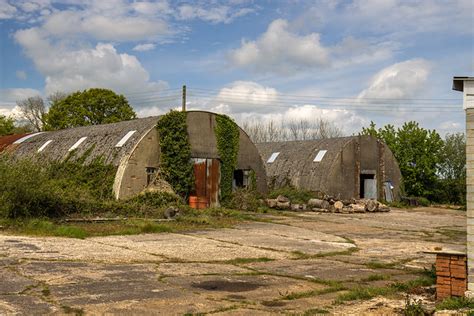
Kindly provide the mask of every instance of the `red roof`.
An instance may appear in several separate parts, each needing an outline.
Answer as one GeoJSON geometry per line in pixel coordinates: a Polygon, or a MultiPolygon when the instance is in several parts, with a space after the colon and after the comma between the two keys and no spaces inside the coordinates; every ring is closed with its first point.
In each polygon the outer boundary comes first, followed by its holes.
{"type": "Polygon", "coordinates": [[[29,134],[16,134],[14,135],[0,136],[0,152],[1,152],[5,150],[12,144],[17,140],[29,134]]]}

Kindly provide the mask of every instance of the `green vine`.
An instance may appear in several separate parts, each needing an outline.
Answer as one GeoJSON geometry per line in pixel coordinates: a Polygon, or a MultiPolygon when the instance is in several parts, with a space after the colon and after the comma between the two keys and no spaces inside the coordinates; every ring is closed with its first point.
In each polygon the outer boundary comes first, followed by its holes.
{"type": "Polygon", "coordinates": [[[225,115],[216,115],[216,126],[215,131],[217,143],[217,147],[221,161],[221,197],[222,201],[226,201],[232,196],[232,184],[234,171],[237,166],[237,157],[239,149],[239,129],[236,123],[232,119],[225,115]]]}
{"type": "Polygon", "coordinates": [[[186,120],[186,113],[173,110],[162,116],[158,122],[157,127],[159,134],[159,139],[161,150],[161,173],[166,181],[172,186],[176,193],[185,198],[187,198],[194,184],[194,180],[193,165],[191,159],[191,149],[189,141],[186,120]]]}

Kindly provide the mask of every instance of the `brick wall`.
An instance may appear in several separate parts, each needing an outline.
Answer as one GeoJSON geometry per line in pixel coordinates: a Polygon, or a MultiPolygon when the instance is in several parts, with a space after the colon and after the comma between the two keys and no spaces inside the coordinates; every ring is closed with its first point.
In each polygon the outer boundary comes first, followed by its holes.
{"type": "Polygon", "coordinates": [[[459,254],[439,253],[436,256],[436,274],[437,278],[436,287],[436,296],[438,300],[453,296],[464,296],[464,294],[467,289],[467,260],[466,255],[459,254]]]}

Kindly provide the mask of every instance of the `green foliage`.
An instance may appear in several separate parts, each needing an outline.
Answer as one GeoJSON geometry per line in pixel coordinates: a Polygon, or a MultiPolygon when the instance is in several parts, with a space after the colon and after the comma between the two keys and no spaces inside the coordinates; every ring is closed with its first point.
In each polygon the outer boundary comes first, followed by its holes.
{"type": "Polygon", "coordinates": [[[13,225],[17,227],[21,227],[20,232],[26,234],[30,235],[43,236],[53,236],[75,238],[83,239],[88,236],[87,232],[80,228],[72,226],[62,225],[58,225],[46,219],[31,219],[29,220],[25,220],[18,222],[11,222],[6,225],[13,225]]]}
{"type": "Polygon", "coordinates": [[[46,124],[45,128],[48,130],[53,130],[92,125],[111,123],[118,122],[131,119],[136,118],[136,115],[126,98],[122,95],[118,95],[111,90],[105,89],[95,88],[76,92],[57,102],[53,102],[46,117],[46,124]]]}
{"type": "Polygon", "coordinates": [[[425,197],[431,200],[436,199],[437,189],[436,191],[438,165],[441,161],[441,154],[443,147],[443,141],[439,135],[435,130],[428,130],[421,128],[417,122],[411,121],[405,123],[401,128],[395,129],[393,125],[387,125],[377,130],[373,121],[368,128],[363,128],[361,134],[374,136],[384,141],[394,154],[398,162],[403,178],[404,187],[407,195],[425,197]]]}
{"type": "Polygon", "coordinates": [[[177,195],[165,192],[147,192],[134,197],[126,202],[130,204],[135,203],[139,205],[145,205],[154,208],[162,208],[171,205],[181,205],[184,201],[177,195]]]}
{"type": "Polygon", "coordinates": [[[298,189],[290,186],[286,186],[286,187],[279,188],[274,190],[269,193],[269,198],[275,198],[281,195],[285,196],[285,197],[289,198],[292,203],[307,203],[309,199],[316,198],[318,198],[318,194],[314,192],[308,191],[302,189],[298,189]]]}
{"type": "Polygon", "coordinates": [[[115,173],[114,168],[96,161],[86,166],[76,162],[53,162],[41,165],[29,160],[22,160],[16,161],[10,160],[5,156],[1,156],[0,161],[0,210],[0,217],[6,218],[33,217],[53,217],[62,216],[73,213],[82,213],[102,211],[113,206],[109,202],[112,196],[112,185],[115,173]]]}
{"type": "Polygon", "coordinates": [[[436,309],[439,310],[458,310],[466,308],[467,309],[474,309],[474,300],[472,299],[467,298],[463,297],[451,297],[442,301],[436,305],[436,309]]]}
{"type": "Polygon", "coordinates": [[[1,115],[0,116],[0,136],[13,134],[15,130],[14,121],[12,118],[1,115]]]}
{"type": "Polygon", "coordinates": [[[466,197],[466,141],[464,133],[455,133],[446,135],[442,152],[440,164],[438,166],[438,170],[440,177],[438,185],[438,201],[445,203],[449,203],[466,204],[465,195],[466,197]]]}
{"type": "Polygon", "coordinates": [[[431,315],[424,308],[421,299],[415,300],[417,299],[412,299],[407,295],[405,302],[405,306],[403,310],[403,315],[408,316],[418,316],[431,315]]]}
{"type": "Polygon", "coordinates": [[[257,194],[255,191],[242,188],[239,188],[231,194],[231,197],[228,203],[228,207],[240,210],[249,211],[257,211],[259,207],[259,203],[257,194]]]}
{"type": "Polygon", "coordinates": [[[237,166],[237,157],[239,149],[239,128],[235,122],[232,119],[225,115],[216,115],[216,126],[215,131],[217,143],[217,147],[221,161],[221,197],[222,201],[227,201],[231,198],[232,192],[233,173],[237,166]]]}
{"type": "Polygon", "coordinates": [[[194,176],[193,165],[191,159],[191,149],[188,136],[186,118],[186,112],[170,111],[169,113],[161,117],[157,125],[159,134],[161,153],[161,171],[164,178],[173,188],[177,194],[186,199],[194,185],[194,176]]]}

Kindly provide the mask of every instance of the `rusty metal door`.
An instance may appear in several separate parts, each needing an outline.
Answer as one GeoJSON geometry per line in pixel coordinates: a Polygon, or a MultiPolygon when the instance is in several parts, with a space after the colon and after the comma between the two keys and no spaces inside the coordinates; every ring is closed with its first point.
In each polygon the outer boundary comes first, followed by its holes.
{"type": "Polygon", "coordinates": [[[220,161],[217,159],[207,159],[207,195],[210,207],[219,207],[219,199],[220,177],[220,161]]]}
{"type": "Polygon", "coordinates": [[[198,197],[205,197],[207,201],[207,205],[211,207],[219,206],[220,177],[220,161],[217,159],[193,158],[194,166],[194,170],[195,182],[193,195],[195,195],[198,197]]]}
{"type": "Polygon", "coordinates": [[[194,175],[195,179],[194,194],[195,195],[199,197],[203,197],[206,196],[207,189],[206,185],[207,171],[206,163],[206,159],[194,159],[194,175]]]}

